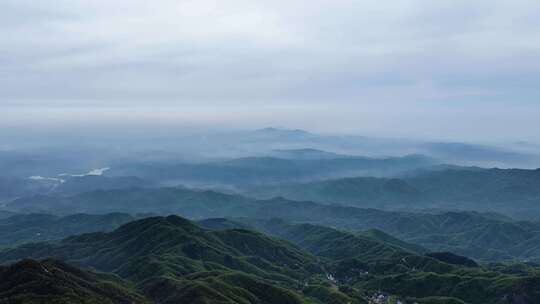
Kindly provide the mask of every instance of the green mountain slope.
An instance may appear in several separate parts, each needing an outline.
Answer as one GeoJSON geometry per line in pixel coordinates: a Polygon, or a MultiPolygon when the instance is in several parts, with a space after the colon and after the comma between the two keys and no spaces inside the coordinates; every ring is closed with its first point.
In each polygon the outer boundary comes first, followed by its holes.
{"type": "Polygon", "coordinates": [[[0,303],[27,304],[49,303],[68,304],[74,303],[89,304],[106,304],[119,303],[123,304],[150,303],[142,296],[132,291],[130,285],[113,275],[101,274],[81,270],[56,260],[44,260],[40,262],[33,260],[23,260],[15,264],[5,267],[0,266],[0,303]]]}
{"type": "Polygon", "coordinates": [[[260,201],[236,195],[219,193],[214,191],[201,191],[182,188],[160,188],[158,189],[143,189],[98,191],[65,197],[45,197],[41,196],[17,200],[8,205],[16,209],[44,209],[52,212],[65,213],[70,211],[96,213],[116,212],[168,214],[179,214],[193,219],[233,217],[244,217],[265,219],[280,218],[288,221],[319,224],[354,231],[377,229],[399,239],[422,247],[432,251],[447,251],[481,260],[491,261],[512,260],[537,260],[540,256],[540,224],[536,222],[515,221],[503,216],[474,212],[405,212],[389,211],[323,204],[306,201],[293,201],[283,198],[277,198],[260,201]]]}
{"type": "Polygon", "coordinates": [[[370,229],[378,229],[406,242],[418,245],[432,251],[450,251],[458,254],[489,261],[494,261],[518,259],[523,260],[537,259],[540,255],[539,247],[536,242],[539,238],[540,224],[533,222],[518,222],[497,219],[490,215],[486,216],[476,212],[449,212],[427,213],[394,212],[371,209],[365,209],[334,205],[322,205],[311,202],[296,202],[283,199],[274,199],[267,201],[262,201],[257,209],[249,216],[261,218],[282,218],[290,221],[315,223],[333,227],[355,231],[370,229]]]}
{"type": "Polygon", "coordinates": [[[296,244],[302,248],[318,256],[336,260],[353,257],[360,257],[365,260],[378,260],[386,256],[391,256],[395,254],[406,254],[407,252],[388,243],[383,242],[373,238],[348,233],[327,227],[323,226],[308,224],[288,224],[280,220],[276,219],[267,221],[251,220],[247,220],[250,224],[268,233],[290,241],[296,244]]]}
{"type": "Polygon", "coordinates": [[[325,266],[328,275],[336,281],[364,290],[374,292],[382,290],[388,293],[398,295],[403,298],[412,297],[421,303],[460,303],[460,301],[467,303],[535,303],[540,300],[540,279],[535,272],[524,272],[521,276],[507,275],[478,266],[465,258],[449,254],[434,254],[430,256],[422,256],[402,250],[384,242],[321,226],[306,224],[291,225],[278,220],[272,220],[259,225],[263,229],[293,242],[302,248],[328,261],[325,266]]]}
{"type": "Polygon", "coordinates": [[[252,303],[278,303],[267,301],[269,297],[283,299],[283,303],[299,303],[303,301],[299,293],[302,280],[320,271],[314,257],[287,243],[247,230],[239,230],[211,231],[202,229],[185,219],[175,216],[149,218],[129,223],[112,232],[87,234],[66,239],[58,243],[41,243],[31,244],[0,252],[0,260],[7,262],[29,257],[38,258],[53,257],[85,267],[91,267],[101,271],[113,272],[138,284],[140,290],[154,300],[173,303],[179,299],[189,299],[194,303],[214,303],[214,299],[228,303],[249,303],[252,297],[258,300],[252,303]],[[170,291],[166,298],[155,289],[163,287],[170,291]]]}
{"type": "Polygon", "coordinates": [[[88,192],[71,196],[36,196],[18,199],[6,205],[8,209],[16,211],[30,210],[34,212],[40,212],[58,214],[87,213],[101,213],[122,212],[134,214],[138,213],[171,214],[180,214],[192,218],[198,218],[217,217],[224,212],[233,213],[254,200],[237,195],[232,195],[211,191],[201,191],[182,188],[158,188],[156,189],[131,189],[88,192]]]}
{"type": "Polygon", "coordinates": [[[417,245],[403,241],[386,233],[380,230],[376,229],[367,229],[369,230],[360,231],[358,234],[372,238],[386,243],[403,250],[413,252],[419,254],[425,254],[428,250],[418,245],[417,245]]]}
{"type": "Polygon", "coordinates": [[[351,206],[389,209],[410,208],[420,209],[425,208],[456,209],[497,212],[524,219],[540,219],[540,169],[535,170],[513,169],[488,169],[457,167],[441,167],[436,170],[419,170],[410,175],[392,179],[386,178],[363,177],[343,178],[304,183],[293,183],[258,187],[254,187],[246,194],[259,198],[268,198],[279,196],[297,200],[309,200],[321,203],[337,203],[351,206]]]}
{"type": "Polygon", "coordinates": [[[419,203],[424,203],[427,199],[420,191],[403,180],[395,178],[353,177],[334,180],[328,180],[316,182],[297,184],[288,184],[272,186],[255,187],[250,191],[246,193],[247,195],[265,199],[281,196],[295,200],[305,200],[323,203],[336,203],[353,206],[363,207],[384,208],[417,207],[419,203]]]}
{"type": "Polygon", "coordinates": [[[58,240],[73,235],[84,233],[100,231],[111,231],[123,224],[135,219],[136,218],[128,214],[116,213],[101,215],[78,214],[61,217],[45,214],[18,214],[4,219],[0,219],[0,247],[12,247],[23,243],[53,240],[58,240]]]}
{"type": "Polygon", "coordinates": [[[439,303],[450,301],[477,304],[491,303],[500,304],[533,304],[540,300],[538,275],[540,268],[528,266],[519,272],[504,265],[489,267],[467,267],[459,263],[449,264],[438,258],[420,255],[397,246],[374,238],[311,224],[289,224],[280,220],[263,221],[251,219],[248,224],[292,242],[296,245],[253,231],[242,229],[206,230],[183,218],[176,216],[146,218],[128,223],[111,232],[85,234],[68,238],[60,242],[27,244],[17,248],[0,251],[0,262],[9,263],[24,258],[54,257],[81,266],[114,273],[133,283],[131,290],[142,294],[152,301],[162,303],[344,303],[366,303],[372,294],[382,292],[396,299],[416,298],[418,302],[439,303]]]}
{"type": "Polygon", "coordinates": [[[238,229],[246,229],[253,230],[253,227],[247,224],[240,221],[237,221],[226,218],[208,218],[210,219],[205,219],[195,222],[201,227],[212,230],[217,230],[238,229]]]}

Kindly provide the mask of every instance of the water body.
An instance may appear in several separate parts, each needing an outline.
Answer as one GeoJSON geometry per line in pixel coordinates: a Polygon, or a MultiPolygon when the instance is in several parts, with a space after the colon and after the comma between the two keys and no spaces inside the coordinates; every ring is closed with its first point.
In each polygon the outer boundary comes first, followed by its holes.
{"type": "Polygon", "coordinates": [[[57,175],[60,176],[58,177],[46,177],[37,175],[28,177],[29,179],[39,181],[47,181],[59,183],[64,183],[66,180],[62,178],[58,178],[61,177],[74,177],[95,176],[99,176],[103,175],[104,172],[110,169],[110,167],[102,167],[104,168],[100,168],[94,169],[86,173],[82,174],[76,174],[62,173],[57,175]]]}
{"type": "Polygon", "coordinates": [[[65,181],[64,179],[52,177],[35,176],[31,176],[28,178],[32,180],[45,181],[49,181],[61,183],[64,183],[65,181]]]}
{"type": "Polygon", "coordinates": [[[83,177],[84,176],[102,176],[105,171],[110,170],[110,167],[102,167],[104,168],[100,168],[94,169],[86,173],[82,174],[76,174],[62,173],[57,176],[83,177]]]}

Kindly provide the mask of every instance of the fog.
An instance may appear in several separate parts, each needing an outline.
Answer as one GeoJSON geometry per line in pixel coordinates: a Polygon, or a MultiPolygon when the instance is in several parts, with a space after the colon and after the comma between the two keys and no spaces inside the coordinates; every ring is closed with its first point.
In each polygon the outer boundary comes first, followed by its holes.
{"type": "Polygon", "coordinates": [[[244,130],[275,126],[305,129],[312,132],[445,141],[458,141],[511,144],[515,142],[538,143],[539,92],[540,4],[536,1],[447,1],[405,0],[384,4],[379,1],[225,1],[161,1],[157,4],[140,1],[95,1],[91,3],[60,0],[48,2],[33,0],[16,1],[9,0],[0,2],[0,108],[0,128],[20,130],[23,135],[53,134],[67,128],[85,134],[128,133],[133,130],[180,132],[185,129],[244,130]]]}

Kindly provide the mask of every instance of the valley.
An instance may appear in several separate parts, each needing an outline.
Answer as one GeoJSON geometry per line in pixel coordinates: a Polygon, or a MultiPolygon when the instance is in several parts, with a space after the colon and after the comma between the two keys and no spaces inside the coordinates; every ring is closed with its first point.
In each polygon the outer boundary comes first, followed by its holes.
{"type": "MultiPolygon", "coordinates": [[[[23,178],[12,175],[3,177],[0,195],[3,199],[0,223],[0,275],[7,281],[20,283],[0,285],[0,300],[17,303],[39,303],[41,298],[62,303],[73,301],[84,303],[309,303],[315,304],[380,303],[386,304],[407,303],[531,304],[539,302],[540,260],[540,176],[536,169],[505,169],[461,166],[423,155],[369,157],[305,148],[301,149],[272,149],[267,155],[199,160],[112,161],[101,169],[77,170],[88,174],[58,175],[71,169],[66,167],[46,176],[61,176],[62,182],[48,178],[23,178]],[[43,286],[63,286],[51,291],[43,286]]],[[[279,130],[264,130],[256,136],[271,137],[279,130]]],[[[292,137],[309,136],[300,131],[292,137]]]]}

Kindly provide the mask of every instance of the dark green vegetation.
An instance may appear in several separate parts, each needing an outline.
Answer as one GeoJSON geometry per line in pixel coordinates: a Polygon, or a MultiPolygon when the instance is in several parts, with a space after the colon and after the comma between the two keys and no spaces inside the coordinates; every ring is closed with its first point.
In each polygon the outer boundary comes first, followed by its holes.
{"type": "Polygon", "coordinates": [[[113,169],[113,174],[138,176],[148,180],[167,182],[174,181],[178,184],[200,184],[219,185],[237,188],[243,188],[250,185],[281,183],[302,180],[307,181],[327,178],[363,175],[387,176],[405,172],[415,169],[430,167],[437,162],[424,156],[413,155],[404,157],[382,158],[352,157],[326,158],[317,159],[305,158],[296,159],[292,158],[262,157],[250,157],[201,163],[180,163],[172,164],[168,162],[156,163],[131,164],[113,169]]]}
{"type": "Polygon", "coordinates": [[[421,192],[401,179],[393,178],[357,177],[353,178],[348,178],[308,183],[296,184],[286,184],[274,186],[268,186],[255,188],[245,194],[262,199],[266,199],[280,196],[295,200],[313,201],[321,203],[331,203],[368,208],[385,208],[393,207],[400,208],[409,207],[407,208],[415,207],[424,200],[421,192]]]}
{"type": "Polygon", "coordinates": [[[85,267],[92,267],[100,271],[112,272],[135,283],[136,289],[154,301],[162,303],[176,303],[180,301],[187,303],[301,303],[307,300],[301,293],[302,281],[322,271],[316,262],[316,258],[285,242],[270,238],[259,233],[246,230],[211,231],[202,229],[179,216],[149,218],[129,223],[110,233],[97,233],[68,238],[58,243],[39,243],[26,245],[0,253],[0,260],[5,262],[14,261],[24,257],[37,258],[52,257],[85,267]]]}
{"type": "Polygon", "coordinates": [[[512,267],[500,265],[498,271],[494,271],[495,267],[491,269],[483,269],[468,259],[450,254],[437,253],[430,256],[423,256],[390,243],[321,226],[306,224],[291,225],[279,220],[263,221],[248,221],[260,229],[290,241],[318,256],[324,261],[325,269],[337,282],[344,284],[340,290],[346,290],[346,286],[366,291],[382,290],[405,298],[412,297],[421,303],[533,303],[540,300],[538,268],[525,266],[521,272],[511,271],[512,267]]]}
{"type": "MultiPolygon", "coordinates": [[[[84,268],[88,267],[118,275],[122,280],[107,276],[96,278],[94,274],[86,274],[85,280],[103,287],[103,281],[113,281],[116,293],[143,300],[140,294],[150,301],[166,303],[366,303],[371,295],[380,290],[397,299],[414,298],[421,303],[458,303],[531,304],[540,302],[538,268],[531,265],[517,268],[499,264],[485,268],[446,262],[405,249],[405,242],[398,245],[371,237],[349,233],[322,226],[307,224],[289,224],[280,220],[259,221],[249,219],[248,224],[279,238],[287,240],[296,245],[253,231],[241,229],[208,230],[200,228],[187,220],[176,216],[146,218],[128,223],[110,233],[94,233],[71,237],[56,243],[34,243],[0,252],[0,261],[6,263],[26,258],[38,259],[52,257],[84,268]]],[[[219,223],[226,226],[234,226],[234,222],[221,219],[219,223]]],[[[60,281],[50,283],[54,287],[65,284],[60,281]]],[[[70,273],[87,273],[70,269],[70,273]]],[[[43,285],[30,281],[39,289],[43,285]]],[[[26,261],[35,265],[39,269],[39,263],[26,261]]],[[[80,282],[70,278],[68,282],[80,282]]],[[[60,299],[58,303],[70,303],[60,299]]],[[[14,267],[22,268],[18,263],[14,267]]]]}
{"type": "Polygon", "coordinates": [[[478,267],[479,265],[474,261],[466,257],[457,255],[450,252],[434,252],[426,254],[426,256],[431,257],[443,262],[450,263],[448,264],[460,265],[468,267],[478,267]]]}
{"type": "Polygon", "coordinates": [[[0,303],[21,304],[64,303],[99,304],[126,303],[124,304],[149,303],[142,296],[130,290],[131,286],[114,275],[104,274],[81,270],[59,261],[47,259],[42,261],[24,260],[6,267],[0,266],[0,303]]]}
{"type": "Polygon", "coordinates": [[[266,303],[361,304],[383,296],[391,304],[401,300],[410,303],[527,304],[540,303],[540,221],[540,170],[487,169],[446,165],[430,157],[438,155],[464,160],[495,161],[499,158],[514,162],[526,161],[527,155],[474,145],[415,143],[415,148],[401,150],[421,155],[375,158],[341,154],[372,149],[380,155],[404,155],[384,152],[407,143],[379,141],[367,138],[319,136],[299,130],[264,129],[239,136],[223,134],[213,138],[184,138],[199,143],[190,149],[183,141],[170,142],[187,151],[183,155],[164,151],[147,151],[128,159],[114,154],[94,154],[88,151],[51,151],[45,159],[36,154],[20,155],[0,152],[0,189],[0,263],[11,264],[0,269],[0,303],[74,303],[266,303]],[[200,150],[216,144],[228,147],[218,153],[198,156],[200,150]],[[215,190],[196,190],[182,187],[178,184],[215,190]],[[110,167],[103,175],[92,168],[110,167]]]}
{"type": "Polygon", "coordinates": [[[40,196],[17,200],[8,205],[13,210],[39,210],[43,212],[66,213],[78,213],[82,212],[97,213],[113,212],[171,214],[178,214],[195,219],[223,217],[244,217],[260,219],[280,218],[294,222],[304,222],[320,224],[358,232],[371,229],[377,229],[393,237],[422,247],[431,251],[447,251],[485,261],[517,260],[537,260],[540,256],[540,224],[536,222],[513,221],[512,219],[492,213],[464,212],[401,212],[366,209],[336,205],[325,205],[312,202],[298,202],[281,198],[259,201],[237,195],[225,194],[212,191],[196,191],[183,188],[160,188],[158,189],[139,189],[99,191],[64,197],[40,196]]]}
{"type": "Polygon", "coordinates": [[[13,246],[25,243],[62,239],[71,235],[101,231],[110,231],[115,229],[121,225],[135,219],[136,218],[128,214],[114,213],[102,215],[76,214],[63,217],[45,214],[26,214],[14,215],[0,220],[0,247],[13,246]]]}
{"type": "Polygon", "coordinates": [[[249,217],[270,218],[282,218],[290,221],[315,223],[355,231],[376,228],[407,242],[419,245],[432,251],[450,251],[458,254],[491,261],[515,259],[525,260],[538,259],[540,255],[538,238],[540,234],[540,224],[532,222],[509,221],[501,216],[471,212],[448,212],[426,213],[393,212],[332,205],[322,205],[311,202],[295,202],[284,199],[276,199],[261,202],[261,206],[249,217]]]}
{"type": "Polygon", "coordinates": [[[220,213],[234,214],[241,207],[252,202],[254,200],[235,195],[230,195],[212,191],[196,191],[183,188],[168,188],[140,189],[130,189],[87,192],[72,196],[46,196],[42,195],[18,199],[6,205],[11,210],[22,211],[29,210],[40,212],[60,214],[83,213],[101,213],[118,212],[133,213],[179,214],[192,218],[218,217],[220,213]]]}
{"type": "Polygon", "coordinates": [[[471,210],[497,212],[507,214],[517,218],[530,219],[540,218],[540,170],[500,169],[488,169],[457,167],[441,167],[435,170],[424,170],[416,171],[413,175],[399,178],[385,178],[363,177],[348,178],[298,184],[288,184],[277,186],[270,186],[255,188],[247,194],[261,198],[280,196],[297,200],[309,200],[322,203],[336,203],[360,207],[391,209],[395,210],[400,208],[417,209],[430,208],[471,210]]]}
{"type": "Polygon", "coordinates": [[[252,230],[253,227],[245,223],[225,218],[211,218],[207,219],[200,220],[196,222],[198,226],[208,229],[213,230],[239,229],[245,229],[252,230]]]}
{"type": "Polygon", "coordinates": [[[376,239],[386,243],[402,249],[402,250],[407,251],[414,252],[419,254],[426,253],[428,250],[418,245],[406,242],[392,236],[380,230],[376,229],[368,229],[356,233],[361,236],[366,236],[370,238],[376,239]]]}

